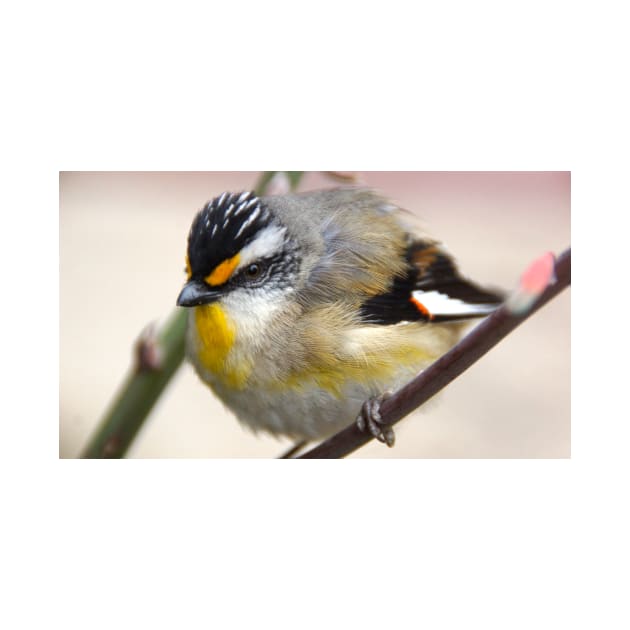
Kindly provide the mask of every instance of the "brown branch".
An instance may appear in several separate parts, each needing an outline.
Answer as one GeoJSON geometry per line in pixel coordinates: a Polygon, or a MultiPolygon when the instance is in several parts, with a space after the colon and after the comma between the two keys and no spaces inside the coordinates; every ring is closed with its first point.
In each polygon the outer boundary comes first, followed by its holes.
{"type": "MultiPolygon", "coordinates": [[[[489,316],[447,353],[422,372],[413,380],[384,401],[380,409],[383,423],[392,426],[429,399],[472,365],[531,315],[571,284],[571,250],[567,249],[555,262],[555,279],[534,302],[528,311],[521,315],[514,315],[505,304],[489,316]]],[[[354,423],[298,458],[340,458],[349,454],[373,439],[371,435],[360,431],[354,423]]]]}

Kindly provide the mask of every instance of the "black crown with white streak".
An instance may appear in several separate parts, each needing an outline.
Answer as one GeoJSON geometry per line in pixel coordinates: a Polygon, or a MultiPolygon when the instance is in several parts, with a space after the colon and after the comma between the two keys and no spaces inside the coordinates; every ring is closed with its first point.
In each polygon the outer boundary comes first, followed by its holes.
{"type": "Polygon", "coordinates": [[[207,203],[194,220],[188,236],[188,255],[193,277],[204,278],[220,263],[236,255],[270,220],[270,213],[253,192],[233,193],[224,192],[223,194],[207,203]]]}

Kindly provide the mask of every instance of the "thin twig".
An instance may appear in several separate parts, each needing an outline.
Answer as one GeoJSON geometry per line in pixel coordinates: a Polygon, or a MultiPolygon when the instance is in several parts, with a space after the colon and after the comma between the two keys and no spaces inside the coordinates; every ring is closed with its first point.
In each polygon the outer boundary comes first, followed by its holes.
{"type": "MultiPolygon", "coordinates": [[[[504,305],[490,315],[448,352],[421,373],[413,380],[384,401],[380,409],[383,423],[387,425],[393,425],[425,402],[457,377],[536,311],[571,284],[571,250],[567,249],[557,260],[555,266],[555,282],[551,283],[525,314],[516,316],[504,305]]],[[[346,428],[298,458],[341,458],[351,453],[371,440],[372,436],[360,431],[355,423],[346,428]]]]}
{"type": "Polygon", "coordinates": [[[357,173],[347,173],[336,171],[324,171],[323,174],[327,176],[331,179],[337,182],[344,184],[357,184],[359,179],[357,173]]]}
{"type": "Polygon", "coordinates": [[[279,456],[278,455],[278,459],[288,459],[293,458],[298,453],[308,444],[308,440],[304,440],[299,442],[298,442],[279,456]]]}

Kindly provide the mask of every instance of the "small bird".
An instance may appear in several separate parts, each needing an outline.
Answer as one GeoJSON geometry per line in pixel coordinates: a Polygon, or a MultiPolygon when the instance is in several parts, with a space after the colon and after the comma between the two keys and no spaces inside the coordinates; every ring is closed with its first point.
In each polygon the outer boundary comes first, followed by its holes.
{"type": "Polygon", "coordinates": [[[393,446],[393,430],[380,424],[379,403],[392,389],[400,387],[453,346],[460,337],[465,320],[490,314],[504,299],[496,292],[483,289],[460,276],[452,259],[438,242],[408,226],[411,215],[368,188],[342,188],[304,193],[257,197],[253,192],[225,193],[207,203],[194,219],[188,237],[186,264],[187,281],[177,300],[177,305],[190,308],[187,331],[187,356],[201,378],[242,423],[253,429],[306,442],[326,438],[355,421],[379,440],[393,446]]]}

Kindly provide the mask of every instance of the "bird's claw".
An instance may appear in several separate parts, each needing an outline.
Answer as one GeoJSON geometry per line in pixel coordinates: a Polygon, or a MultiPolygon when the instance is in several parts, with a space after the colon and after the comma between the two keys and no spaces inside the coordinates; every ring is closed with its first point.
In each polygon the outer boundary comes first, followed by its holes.
{"type": "Polygon", "coordinates": [[[357,418],[356,423],[360,431],[364,432],[368,432],[379,441],[385,443],[389,447],[393,447],[395,442],[395,434],[393,428],[383,423],[380,411],[381,404],[391,396],[391,392],[387,392],[381,395],[372,397],[365,401],[357,418]]]}

